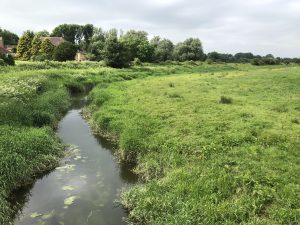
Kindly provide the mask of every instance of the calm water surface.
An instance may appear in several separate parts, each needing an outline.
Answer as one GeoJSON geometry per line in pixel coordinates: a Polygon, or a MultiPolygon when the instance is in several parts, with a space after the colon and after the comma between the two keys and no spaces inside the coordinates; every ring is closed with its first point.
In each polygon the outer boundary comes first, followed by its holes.
{"type": "Polygon", "coordinates": [[[92,134],[88,124],[81,116],[80,112],[84,104],[84,100],[80,98],[74,102],[72,110],[69,111],[59,124],[58,135],[65,144],[70,144],[70,155],[63,161],[59,167],[35,182],[35,184],[17,191],[13,198],[14,204],[19,204],[23,207],[14,221],[14,225],[117,225],[125,224],[126,212],[116,201],[121,189],[129,186],[136,182],[137,178],[130,170],[128,165],[119,164],[113,155],[112,148],[110,144],[92,134]]]}

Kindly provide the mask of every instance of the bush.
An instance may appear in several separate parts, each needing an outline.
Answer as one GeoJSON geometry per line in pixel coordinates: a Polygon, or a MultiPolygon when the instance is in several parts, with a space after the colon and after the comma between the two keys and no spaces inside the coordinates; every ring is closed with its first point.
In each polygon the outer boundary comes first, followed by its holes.
{"type": "Polygon", "coordinates": [[[65,42],[61,44],[54,49],[53,58],[54,60],[64,62],[62,61],[74,60],[77,51],[77,47],[73,44],[69,42],[65,42]]]}
{"type": "Polygon", "coordinates": [[[225,96],[221,96],[219,103],[224,104],[232,104],[233,101],[232,98],[230,98],[225,96]]]}
{"type": "Polygon", "coordinates": [[[0,63],[0,67],[2,64],[2,66],[7,65],[13,66],[15,65],[15,61],[13,57],[9,54],[0,54],[0,59],[4,60],[2,61],[4,62],[0,63]]]}

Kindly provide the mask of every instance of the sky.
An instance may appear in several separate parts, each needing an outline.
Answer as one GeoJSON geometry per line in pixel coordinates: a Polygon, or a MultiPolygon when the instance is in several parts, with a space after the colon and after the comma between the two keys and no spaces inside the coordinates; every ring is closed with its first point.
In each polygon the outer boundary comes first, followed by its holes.
{"type": "Polygon", "coordinates": [[[216,51],[224,53],[251,52],[255,54],[265,55],[269,53],[282,57],[300,57],[300,0],[25,0],[1,0],[0,27],[7,29],[20,35],[25,30],[41,31],[45,29],[50,31],[59,24],[66,23],[86,24],[91,23],[106,30],[116,28],[125,31],[132,29],[148,31],[149,39],[156,35],[169,39],[176,43],[184,40],[189,37],[196,37],[201,39],[205,53],[216,51]]]}

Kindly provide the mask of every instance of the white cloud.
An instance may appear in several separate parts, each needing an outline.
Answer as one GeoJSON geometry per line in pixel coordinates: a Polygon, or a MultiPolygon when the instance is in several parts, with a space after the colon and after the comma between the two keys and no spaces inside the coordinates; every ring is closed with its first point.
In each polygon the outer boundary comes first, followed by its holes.
{"type": "Polygon", "coordinates": [[[36,31],[46,29],[51,30],[57,25],[63,23],[77,23],[81,24],[90,23],[108,29],[113,27],[124,30],[135,29],[146,30],[151,36],[158,35],[165,37],[177,42],[191,36],[198,37],[202,40],[206,52],[215,50],[220,52],[235,53],[241,51],[250,51],[256,54],[263,54],[272,53],[279,56],[300,57],[300,5],[299,0],[253,0],[249,1],[233,0],[143,0],[135,0],[60,0],[1,0],[0,26],[20,34],[25,30],[30,29],[36,31]]]}

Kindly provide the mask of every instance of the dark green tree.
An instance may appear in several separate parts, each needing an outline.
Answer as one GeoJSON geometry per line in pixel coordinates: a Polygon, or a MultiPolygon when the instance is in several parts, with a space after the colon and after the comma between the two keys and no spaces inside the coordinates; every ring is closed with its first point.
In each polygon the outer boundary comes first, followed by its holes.
{"type": "Polygon", "coordinates": [[[18,35],[15,34],[7,30],[3,29],[0,28],[0,37],[3,37],[4,41],[4,44],[7,45],[17,45],[18,43],[19,38],[18,35]]]}
{"type": "Polygon", "coordinates": [[[154,51],[153,56],[153,61],[156,62],[161,62],[169,60],[173,59],[172,58],[174,47],[173,43],[170,40],[166,39],[159,39],[161,38],[157,36],[153,38],[150,43],[153,47],[154,51]]]}
{"type": "Polygon", "coordinates": [[[104,31],[100,28],[94,28],[93,36],[89,45],[88,49],[88,53],[91,55],[90,59],[97,61],[103,60],[104,58],[104,50],[106,35],[104,31]]]}
{"type": "Polygon", "coordinates": [[[180,61],[185,61],[194,60],[192,61],[202,60],[204,59],[204,55],[201,41],[197,38],[189,38],[183,42],[176,45],[174,51],[174,59],[180,61]]]}
{"type": "Polygon", "coordinates": [[[78,48],[77,47],[77,46],[70,42],[65,42],[59,45],[54,49],[53,58],[54,60],[59,61],[63,61],[74,60],[75,58],[76,53],[78,48]]]}
{"type": "Polygon", "coordinates": [[[105,42],[104,49],[104,58],[106,65],[117,68],[121,68],[130,66],[130,62],[131,60],[129,56],[130,53],[125,44],[119,40],[118,35],[116,30],[112,30],[108,32],[105,42]]]}
{"type": "Polygon", "coordinates": [[[39,53],[44,56],[45,56],[46,59],[52,59],[53,54],[55,47],[51,42],[49,39],[44,39],[41,44],[41,45],[39,53]]]}
{"type": "Polygon", "coordinates": [[[33,39],[32,41],[31,52],[31,56],[36,56],[40,54],[41,47],[42,43],[41,36],[38,34],[36,34],[33,39]]]}
{"type": "Polygon", "coordinates": [[[54,36],[63,37],[65,40],[74,44],[78,44],[81,42],[82,36],[82,30],[80,25],[74,24],[62,24],[58,26],[53,29],[51,36],[54,36]]]}
{"type": "Polygon", "coordinates": [[[17,48],[17,57],[22,60],[29,60],[31,57],[31,52],[32,42],[34,35],[35,34],[31,31],[27,31],[23,33],[23,34],[19,40],[17,48]]]}
{"type": "Polygon", "coordinates": [[[130,55],[130,59],[131,61],[136,58],[138,58],[143,62],[147,62],[151,61],[153,54],[154,51],[153,46],[151,46],[148,40],[148,35],[145,31],[140,31],[130,30],[124,35],[120,38],[120,41],[128,48],[130,55]]]}

